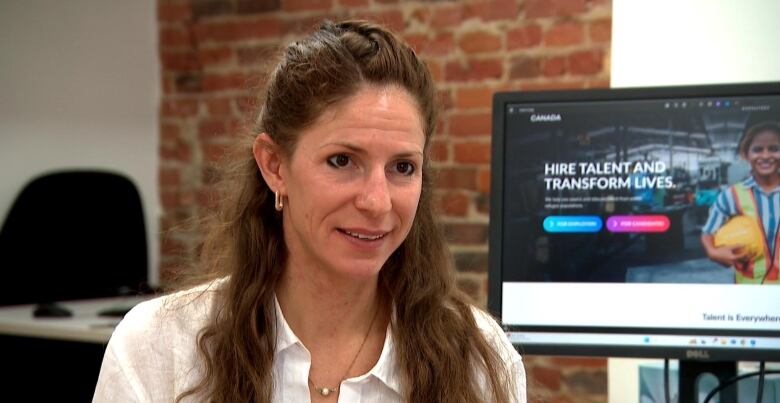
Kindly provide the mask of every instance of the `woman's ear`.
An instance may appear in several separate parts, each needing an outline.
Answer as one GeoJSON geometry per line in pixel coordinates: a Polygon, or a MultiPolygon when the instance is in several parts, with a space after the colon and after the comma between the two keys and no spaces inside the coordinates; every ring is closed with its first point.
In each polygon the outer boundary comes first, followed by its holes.
{"type": "Polygon", "coordinates": [[[258,167],[265,181],[272,191],[285,195],[286,191],[282,170],[283,157],[280,149],[270,137],[267,133],[261,133],[256,138],[253,145],[253,154],[258,167]]]}

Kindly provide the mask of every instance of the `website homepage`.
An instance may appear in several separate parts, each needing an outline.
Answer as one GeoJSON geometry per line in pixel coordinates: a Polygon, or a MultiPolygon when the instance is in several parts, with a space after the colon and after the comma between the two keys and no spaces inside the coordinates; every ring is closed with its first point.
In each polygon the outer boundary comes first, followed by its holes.
{"type": "Polygon", "coordinates": [[[780,282],[778,278],[780,202],[780,125],[780,97],[727,97],[573,103],[507,104],[503,193],[504,214],[502,239],[503,323],[550,327],[564,326],[764,331],[780,331],[780,282]]]}

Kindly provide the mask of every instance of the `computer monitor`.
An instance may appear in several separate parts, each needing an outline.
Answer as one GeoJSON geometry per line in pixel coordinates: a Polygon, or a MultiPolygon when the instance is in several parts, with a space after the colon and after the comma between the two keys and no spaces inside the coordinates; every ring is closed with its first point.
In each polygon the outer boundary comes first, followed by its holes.
{"type": "MultiPolygon", "coordinates": [[[[649,357],[723,361],[744,360],[780,360],[780,288],[775,267],[749,278],[708,258],[702,245],[702,232],[718,195],[751,177],[751,166],[738,155],[738,144],[744,132],[757,124],[780,123],[780,83],[751,84],[566,91],[497,93],[493,100],[489,281],[489,309],[502,320],[512,342],[525,354],[649,357]]],[[[777,239],[780,195],[776,206],[758,205],[759,215],[767,218],[769,235],[777,239]]],[[[774,252],[767,248],[766,264],[779,249],[774,252]]],[[[780,159],[760,163],[780,165],[780,159]]]]}

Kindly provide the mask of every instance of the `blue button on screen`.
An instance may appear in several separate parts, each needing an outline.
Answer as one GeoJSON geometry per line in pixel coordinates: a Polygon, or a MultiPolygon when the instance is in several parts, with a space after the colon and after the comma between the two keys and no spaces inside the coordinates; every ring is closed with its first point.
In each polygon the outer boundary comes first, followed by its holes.
{"type": "Polygon", "coordinates": [[[600,231],[603,225],[602,219],[598,216],[547,216],[543,222],[544,231],[551,233],[590,233],[600,231]]]}

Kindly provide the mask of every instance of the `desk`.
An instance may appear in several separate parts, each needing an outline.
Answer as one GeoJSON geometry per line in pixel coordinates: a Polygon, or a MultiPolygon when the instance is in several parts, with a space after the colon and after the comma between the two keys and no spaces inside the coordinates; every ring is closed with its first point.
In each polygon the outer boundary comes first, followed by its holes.
{"type": "Polygon", "coordinates": [[[122,318],[100,317],[96,313],[104,309],[120,306],[130,307],[151,297],[139,297],[123,297],[60,303],[73,312],[73,316],[65,318],[35,318],[32,314],[34,306],[28,305],[0,307],[0,370],[3,374],[3,396],[17,396],[20,401],[91,402],[106,345],[116,325],[122,318]]]}
{"type": "Polygon", "coordinates": [[[150,298],[149,296],[135,296],[131,297],[120,297],[91,300],[64,302],[60,304],[72,311],[73,316],[64,318],[33,318],[34,305],[25,305],[0,307],[0,335],[42,338],[48,339],[79,342],[98,343],[103,344],[107,343],[116,325],[122,318],[100,317],[96,314],[103,309],[115,307],[130,307],[150,298]]]}

